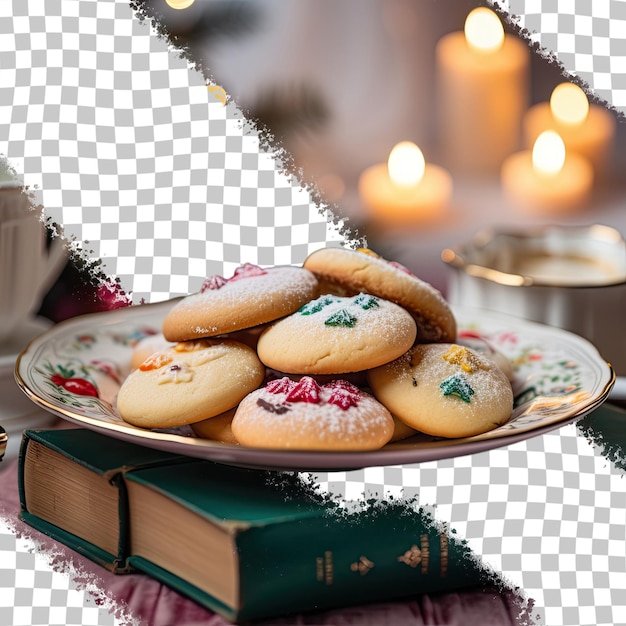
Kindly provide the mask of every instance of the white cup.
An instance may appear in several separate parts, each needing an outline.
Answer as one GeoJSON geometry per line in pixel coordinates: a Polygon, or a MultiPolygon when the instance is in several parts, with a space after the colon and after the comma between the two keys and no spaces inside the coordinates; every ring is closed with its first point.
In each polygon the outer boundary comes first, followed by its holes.
{"type": "Polygon", "coordinates": [[[43,298],[59,275],[67,260],[67,248],[63,239],[59,237],[54,238],[50,246],[46,245],[46,232],[38,211],[32,208],[28,197],[23,192],[21,187],[13,185],[1,185],[0,190],[0,342],[4,342],[11,337],[18,327],[29,320],[37,312],[43,298]]]}

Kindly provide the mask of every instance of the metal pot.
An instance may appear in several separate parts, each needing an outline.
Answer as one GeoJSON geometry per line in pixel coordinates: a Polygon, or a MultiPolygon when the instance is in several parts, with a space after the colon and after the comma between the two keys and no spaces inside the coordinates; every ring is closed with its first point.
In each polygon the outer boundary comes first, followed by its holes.
{"type": "Polygon", "coordinates": [[[481,232],[470,241],[456,249],[445,249],[441,258],[454,270],[450,276],[448,298],[451,304],[463,307],[478,307],[498,311],[569,330],[589,340],[621,376],[626,375],[626,325],[623,320],[626,309],[626,243],[618,230],[602,225],[587,226],[549,226],[521,231],[494,230],[481,232]]]}

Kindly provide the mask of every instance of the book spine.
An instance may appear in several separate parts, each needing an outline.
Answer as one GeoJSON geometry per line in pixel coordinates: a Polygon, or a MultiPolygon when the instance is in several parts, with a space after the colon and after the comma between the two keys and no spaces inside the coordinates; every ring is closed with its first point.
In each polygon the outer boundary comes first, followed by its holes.
{"type": "Polygon", "coordinates": [[[243,532],[238,536],[237,543],[240,554],[241,605],[237,619],[256,619],[294,612],[325,609],[412,596],[426,592],[440,591],[476,585],[486,581],[486,575],[468,548],[442,528],[426,522],[420,514],[409,515],[396,510],[371,518],[365,513],[348,522],[338,516],[303,520],[290,524],[272,525],[243,532]]]}
{"type": "Polygon", "coordinates": [[[120,531],[117,554],[112,554],[74,534],[28,511],[25,475],[29,464],[28,457],[28,447],[34,441],[68,457],[74,459],[58,447],[49,445],[45,438],[40,437],[37,432],[26,430],[23,435],[18,458],[18,489],[20,504],[19,518],[30,526],[95,562],[113,573],[122,574],[133,571],[127,562],[128,548],[128,507],[125,484],[122,477],[119,473],[111,477],[110,481],[116,488],[121,489],[118,501],[118,508],[120,523],[120,531]]]}
{"type": "Polygon", "coordinates": [[[118,543],[117,556],[115,560],[115,573],[129,573],[135,570],[128,560],[130,553],[130,519],[128,497],[126,484],[123,473],[121,472],[109,477],[109,482],[117,488],[119,493],[118,504],[119,536],[118,543]]]}

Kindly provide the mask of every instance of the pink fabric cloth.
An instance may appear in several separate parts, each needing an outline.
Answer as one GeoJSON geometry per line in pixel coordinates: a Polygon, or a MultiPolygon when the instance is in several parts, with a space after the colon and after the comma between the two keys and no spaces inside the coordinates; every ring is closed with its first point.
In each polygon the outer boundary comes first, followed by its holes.
{"type": "MultiPolygon", "coordinates": [[[[151,578],[143,574],[115,575],[23,523],[19,519],[19,496],[17,488],[17,461],[5,461],[0,476],[0,516],[20,536],[28,537],[40,545],[41,549],[58,555],[53,562],[54,570],[68,571],[68,563],[82,575],[74,580],[79,588],[88,582],[92,590],[94,585],[100,590],[104,606],[116,606],[115,613],[122,624],[129,616],[146,626],[228,626],[227,621],[151,578]]],[[[450,626],[500,626],[530,624],[534,623],[524,606],[523,598],[511,590],[487,589],[483,590],[465,590],[453,593],[425,594],[407,601],[382,603],[323,612],[284,617],[258,622],[258,626],[354,626],[406,625],[417,626],[427,625],[450,626]]]]}

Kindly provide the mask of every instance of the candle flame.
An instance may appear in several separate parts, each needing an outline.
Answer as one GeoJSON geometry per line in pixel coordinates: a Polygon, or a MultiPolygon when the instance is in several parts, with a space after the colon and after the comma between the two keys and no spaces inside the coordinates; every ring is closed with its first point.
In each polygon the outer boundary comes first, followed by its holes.
{"type": "Polygon", "coordinates": [[[193,4],[195,0],[165,0],[168,6],[174,9],[180,10],[188,8],[193,4]]]}
{"type": "Polygon", "coordinates": [[[534,169],[540,174],[549,176],[553,176],[559,173],[563,167],[566,155],[565,145],[561,137],[555,131],[545,131],[538,136],[533,147],[532,154],[532,161],[534,169]]]}
{"type": "Polygon", "coordinates": [[[560,83],[553,91],[550,100],[550,107],[554,117],[561,122],[568,123],[574,125],[582,123],[587,117],[589,110],[589,103],[586,95],[580,87],[572,83],[560,83]]]}
{"type": "Polygon", "coordinates": [[[478,7],[470,12],[466,19],[464,29],[465,35],[467,42],[471,48],[478,52],[487,53],[495,52],[500,49],[504,41],[504,28],[499,18],[496,13],[485,7],[478,7]]]}
{"type": "Polygon", "coordinates": [[[409,141],[405,141],[397,144],[392,150],[389,156],[388,163],[388,168],[389,176],[393,183],[405,187],[417,185],[421,180],[424,174],[425,168],[425,160],[422,152],[417,145],[409,141]]]}

